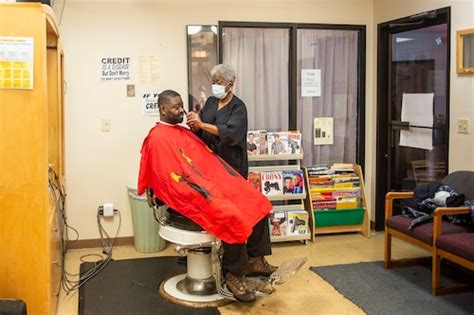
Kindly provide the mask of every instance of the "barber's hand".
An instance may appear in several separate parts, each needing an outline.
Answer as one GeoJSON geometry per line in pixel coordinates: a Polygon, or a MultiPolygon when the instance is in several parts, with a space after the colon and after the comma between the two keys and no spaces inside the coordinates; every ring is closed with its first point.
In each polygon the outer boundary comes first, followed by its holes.
{"type": "Polygon", "coordinates": [[[192,129],[190,130],[196,131],[202,128],[203,122],[202,124],[201,118],[200,118],[198,113],[194,112],[191,112],[187,114],[187,122],[186,120],[187,125],[192,129]]]}

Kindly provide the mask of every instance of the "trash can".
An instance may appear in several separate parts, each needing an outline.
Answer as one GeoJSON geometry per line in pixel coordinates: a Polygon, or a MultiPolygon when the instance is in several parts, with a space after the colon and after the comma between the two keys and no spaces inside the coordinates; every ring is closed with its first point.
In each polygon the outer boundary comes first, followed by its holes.
{"type": "MultiPolygon", "coordinates": [[[[163,250],[167,242],[159,236],[160,224],[155,219],[153,213],[153,208],[149,207],[146,196],[144,195],[140,196],[138,195],[136,186],[132,185],[128,185],[128,194],[131,208],[134,234],[134,244],[137,251],[142,252],[157,252],[163,250]]],[[[163,206],[158,208],[158,213],[156,214],[160,217],[164,215],[165,207],[163,206]]]]}

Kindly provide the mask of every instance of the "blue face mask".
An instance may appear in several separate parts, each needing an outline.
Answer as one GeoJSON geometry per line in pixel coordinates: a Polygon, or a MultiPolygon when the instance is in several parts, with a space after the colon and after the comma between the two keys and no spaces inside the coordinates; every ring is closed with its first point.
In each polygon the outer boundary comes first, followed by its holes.
{"type": "Polygon", "coordinates": [[[212,92],[215,97],[219,99],[224,99],[228,92],[225,91],[227,85],[225,86],[216,84],[212,84],[212,92]]]}

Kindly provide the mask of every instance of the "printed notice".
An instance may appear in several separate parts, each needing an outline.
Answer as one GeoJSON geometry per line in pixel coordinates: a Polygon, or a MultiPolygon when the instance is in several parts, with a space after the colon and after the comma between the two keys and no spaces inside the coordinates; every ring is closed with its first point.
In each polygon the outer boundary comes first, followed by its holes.
{"type": "Polygon", "coordinates": [[[144,110],[144,115],[147,116],[152,116],[159,115],[158,101],[158,97],[159,93],[143,93],[142,97],[142,101],[144,110]]]}
{"type": "Polygon", "coordinates": [[[104,57],[100,59],[101,65],[101,81],[120,80],[130,80],[130,65],[131,57],[104,57]]]}
{"type": "Polygon", "coordinates": [[[142,56],[139,58],[140,80],[141,83],[146,83],[159,84],[160,74],[160,65],[158,57],[154,56],[142,56]]]}
{"type": "Polygon", "coordinates": [[[332,145],[334,141],[333,138],[333,121],[334,121],[333,117],[319,117],[314,119],[314,145],[332,145]]]}
{"type": "Polygon", "coordinates": [[[409,122],[410,126],[410,130],[400,130],[400,136],[399,145],[402,146],[427,150],[433,150],[433,115],[434,93],[403,93],[402,99],[401,120],[409,122]],[[418,128],[420,127],[426,127],[424,128],[418,128]]]}
{"type": "Polygon", "coordinates": [[[7,89],[33,89],[33,75],[34,39],[27,37],[0,37],[0,88],[7,89]]]}
{"type": "Polygon", "coordinates": [[[303,69],[301,76],[301,89],[302,97],[317,97],[321,96],[321,69],[303,69]]]}

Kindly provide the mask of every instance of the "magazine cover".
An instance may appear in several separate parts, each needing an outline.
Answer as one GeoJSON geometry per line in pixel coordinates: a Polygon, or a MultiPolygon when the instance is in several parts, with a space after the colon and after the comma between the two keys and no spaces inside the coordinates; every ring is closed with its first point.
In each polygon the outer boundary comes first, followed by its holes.
{"type": "Polygon", "coordinates": [[[258,139],[256,140],[257,148],[257,154],[259,155],[263,155],[268,154],[267,134],[266,130],[258,130],[258,139]]]}
{"type": "Polygon", "coordinates": [[[301,140],[302,134],[298,131],[289,131],[288,134],[288,153],[293,154],[300,154],[302,150],[301,149],[301,140]]]}
{"type": "Polygon", "coordinates": [[[261,185],[262,189],[261,190],[262,192],[265,196],[280,195],[282,194],[282,172],[280,171],[275,171],[273,172],[261,172],[261,185]]]}
{"type": "Polygon", "coordinates": [[[257,146],[257,142],[259,139],[259,131],[248,131],[247,136],[247,151],[248,155],[257,155],[258,153],[257,146]]]}
{"type": "Polygon", "coordinates": [[[286,215],[285,211],[275,211],[271,213],[270,220],[270,227],[271,235],[274,236],[279,236],[286,235],[287,233],[287,222],[286,215]]]}
{"type": "Polygon", "coordinates": [[[270,132],[268,133],[267,134],[267,140],[269,152],[269,154],[287,154],[288,152],[288,133],[286,132],[270,132]]]}
{"type": "Polygon", "coordinates": [[[248,179],[247,181],[255,188],[259,191],[261,192],[261,174],[257,172],[249,172],[248,175],[248,179]]]}
{"type": "Polygon", "coordinates": [[[287,234],[290,235],[302,235],[307,234],[308,228],[308,214],[306,211],[300,210],[302,211],[292,211],[287,213],[287,234]]]}
{"type": "Polygon", "coordinates": [[[291,171],[283,171],[283,194],[301,194],[305,192],[303,170],[295,170],[291,171]]]}

